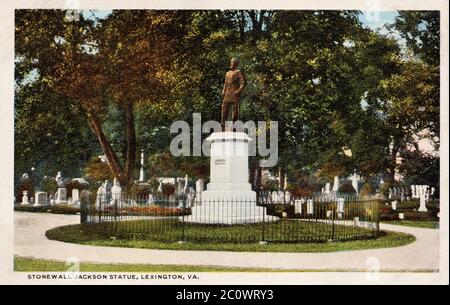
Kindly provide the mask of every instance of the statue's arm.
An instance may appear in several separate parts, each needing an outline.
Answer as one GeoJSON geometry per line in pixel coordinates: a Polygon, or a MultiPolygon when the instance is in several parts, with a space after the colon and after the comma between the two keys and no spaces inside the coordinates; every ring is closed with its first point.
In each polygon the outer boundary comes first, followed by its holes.
{"type": "Polygon", "coordinates": [[[239,71],[238,75],[239,77],[240,82],[240,86],[238,90],[238,94],[239,94],[243,91],[247,84],[247,82],[245,76],[242,72],[239,71]]]}

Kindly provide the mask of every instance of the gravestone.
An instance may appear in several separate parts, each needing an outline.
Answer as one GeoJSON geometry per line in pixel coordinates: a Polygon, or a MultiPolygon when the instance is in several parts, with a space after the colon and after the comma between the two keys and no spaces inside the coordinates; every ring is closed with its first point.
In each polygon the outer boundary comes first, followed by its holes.
{"type": "Polygon", "coordinates": [[[359,193],[358,184],[358,180],[359,180],[357,175],[358,174],[354,173],[351,178],[351,183],[356,192],[357,195],[359,193]]]}
{"type": "Polygon", "coordinates": [[[77,189],[73,189],[72,192],[72,204],[76,205],[77,207],[80,203],[80,191],[77,189]]]}
{"type": "Polygon", "coordinates": [[[304,200],[302,199],[296,199],[294,202],[294,206],[295,212],[293,213],[298,214],[302,214],[302,206],[304,202],[304,200]]]}
{"type": "Polygon", "coordinates": [[[426,212],[428,211],[426,207],[426,202],[428,194],[428,186],[426,185],[421,185],[420,188],[419,195],[419,199],[420,205],[418,211],[421,212],[426,212]]]}
{"type": "Polygon", "coordinates": [[[21,204],[24,205],[29,205],[28,192],[29,191],[23,191],[22,201],[21,204]]]}
{"type": "Polygon", "coordinates": [[[198,179],[196,182],[196,191],[199,195],[200,194],[204,191],[204,181],[202,179],[198,179]]]}
{"type": "Polygon", "coordinates": [[[111,195],[112,201],[111,199],[111,204],[120,204],[121,202],[122,193],[122,189],[119,182],[118,182],[117,178],[114,178],[113,186],[111,189],[111,195]]]}
{"type": "Polygon", "coordinates": [[[331,186],[329,182],[327,184],[326,182],[325,189],[325,193],[328,194],[331,192],[331,186]]]}
{"type": "Polygon", "coordinates": [[[393,210],[397,210],[397,203],[399,203],[395,200],[396,201],[392,201],[391,204],[393,210]]]}
{"type": "Polygon", "coordinates": [[[35,201],[36,205],[47,205],[48,203],[48,194],[45,192],[36,192],[35,195],[35,201]]]}
{"type": "Polygon", "coordinates": [[[55,203],[58,204],[67,204],[67,192],[65,188],[58,188],[58,190],[56,194],[56,198],[55,203]]]}
{"type": "Polygon", "coordinates": [[[97,191],[96,202],[96,208],[104,208],[108,202],[109,200],[108,201],[109,194],[108,196],[109,190],[108,186],[109,182],[108,180],[104,180],[106,181],[99,187],[97,191]]]}
{"type": "Polygon", "coordinates": [[[278,203],[279,201],[279,196],[278,192],[274,191],[272,192],[271,201],[273,203],[278,203]]]}
{"type": "Polygon", "coordinates": [[[337,209],[338,217],[341,218],[343,213],[344,213],[344,207],[345,199],[343,198],[338,198],[337,201],[337,209]]]}
{"type": "Polygon", "coordinates": [[[58,189],[56,194],[56,198],[55,203],[58,204],[67,204],[67,192],[65,188],[64,179],[63,181],[62,173],[60,171],[56,174],[58,175],[55,178],[56,183],[57,181],[58,189]]]}
{"type": "Polygon", "coordinates": [[[314,212],[314,204],[312,199],[308,199],[307,202],[307,214],[313,214],[314,212]]]}
{"type": "Polygon", "coordinates": [[[333,186],[332,191],[337,192],[338,192],[340,184],[339,186],[339,177],[337,176],[334,177],[334,182],[333,186]]]}

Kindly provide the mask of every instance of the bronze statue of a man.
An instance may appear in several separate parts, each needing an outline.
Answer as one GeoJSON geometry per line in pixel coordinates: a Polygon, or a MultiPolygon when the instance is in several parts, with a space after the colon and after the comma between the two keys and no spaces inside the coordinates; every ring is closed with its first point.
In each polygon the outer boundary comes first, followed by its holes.
{"type": "Polygon", "coordinates": [[[231,60],[230,70],[226,73],[224,85],[222,93],[223,97],[221,119],[222,130],[225,130],[225,121],[231,121],[235,122],[239,119],[240,103],[240,96],[246,85],[246,81],[245,77],[241,71],[237,69],[238,67],[239,61],[236,57],[231,60]]]}

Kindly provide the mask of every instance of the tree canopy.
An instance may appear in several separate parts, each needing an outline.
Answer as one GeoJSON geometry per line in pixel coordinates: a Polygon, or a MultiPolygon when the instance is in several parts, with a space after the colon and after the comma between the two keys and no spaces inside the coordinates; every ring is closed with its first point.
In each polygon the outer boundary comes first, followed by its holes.
{"type": "MultiPolygon", "coordinates": [[[[110,173],[124,185],[130,185],[136,175],[138,149],[144,149],[149,154],[152,174],[179,174],[180,169],[191,170],[201,177],[205,175],[206,158],[173,160],[167,153],[170,141],[169,126],[175,120],[191,120],[194,112],[202,113],[202,120],[219,120],[223,78],[231,57],[238,57],[249,84],[242,97],[242,120],[279,121],[279,161],[274,171],[309,174],[327,177],[357,172],[368,178],[386,176],[392,179],[395,172],[409,167],[398,164],[397,159],[411,145],[415,144],[414,136],[425,130],[436,141],[439,135],[439,15],[433,12],[401,12],[393,26],[406,39],[408,48],[416,56],[405,58],[396,40],[364,28],[358,18],[359,11],[351,11],[185,10],[181,11],[115,10],[103,19],[81,15],[78,20],[68,20],[63,10],[16,10],[15,110],[16,124],[16,177],[38,162],[43,174],[53,174],[57,168],[71,175],[81,174],[88,160],[100,154],[105,154],[110,173]]],[[[257,169],[257,157],[250,163],[257,169]]]]}

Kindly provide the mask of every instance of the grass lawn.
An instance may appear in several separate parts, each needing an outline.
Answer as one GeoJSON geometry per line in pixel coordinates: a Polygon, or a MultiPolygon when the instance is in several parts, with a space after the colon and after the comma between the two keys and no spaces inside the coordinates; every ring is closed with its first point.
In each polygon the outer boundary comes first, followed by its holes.
{"type": "Polygon", "coordinates": [[[384,222],[382,223],[396,225],[400,225],[412,227],[424,228],[439,229],[439,221],[429,221],[411,220],[397,220],[399,221],[394,221],[384,222]]]}
{"type": "MultiPolygon", "coordinates": [[[[140,264],[106,264],[86,263],[80,262],[80,272],[287,272],[300,271],[298,270],[283,270],[264,268],[248,268],[230,267],[208,266],[180,265],[162,265],[140,264]]],[[[38,259],[19,257],[15,257],[14,262],[14,270],[18,272],[63,272],[67,271],[69,267],[64,262],[58,261],[38,259]]]]}
{"type": "MultiPolygon", "coordinates": [[[[355,240],[338,242],[290,243],[269,242],[268,244],[262,245],[257,242],[240,243],[220,242],[194,242],[178,243],[176,239],[172,241],[153,239],[152,234],[148,233],[146,238],[127,235],[120,237],[103,233],[93,230],[91,226],[71,225],[52,229],[46,232],[47,238],[65,242],[77,243],[86,245],[118,247],[155,249],[188,250],[236,251],[257,252],[329,252],[394,247],[405,245],[415,241],[415,237],[408,234],[393,232],[381,232],[380,237],[364,240],[355,240]]],[[[237,230],[236,227],[231,230],[237,230]]]]}

